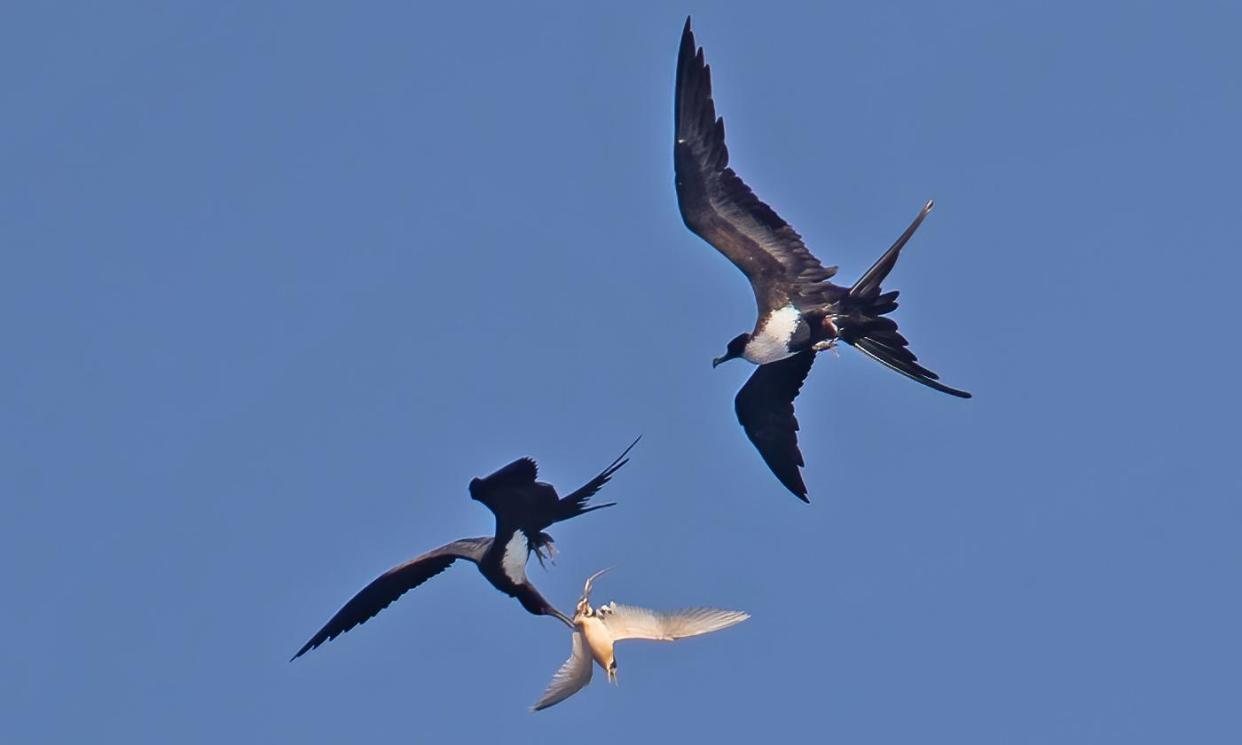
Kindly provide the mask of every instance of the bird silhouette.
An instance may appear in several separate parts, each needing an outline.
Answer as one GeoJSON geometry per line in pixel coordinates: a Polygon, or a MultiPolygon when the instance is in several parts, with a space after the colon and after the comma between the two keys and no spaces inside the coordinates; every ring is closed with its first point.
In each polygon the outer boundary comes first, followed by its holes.
{"type": "Polygon", "coordinates": [[[824,265],[808,250],[799,234],[754,194],[730,167],[722,119],[716,116],[709,68],[686,19],[678,55],[675,91],[675,182],[680,212],[686,225],[738,267],[750,281],[759,313],[753,330],[734,337],[712,366],[740,357],[759,366],[735,398],[735,412],[746,434],[780,482],[803,501],[809,501],[800,468],[805,464],[797,442],[798,424],[792,406],[817,352],[831,348],[839,339],[887,367],[933,389],[965,399],[971,394],[942,384],[935,373],[922,366],[888,314],[897,308],[898,291],[883,291],[881,285],[895,265],[901,251],[933,206],[929,200],[903,234],[857,282],[847,287],[830,282],[838,267],[824,265]]]}
{"type": "Polygon", "coordinates": [[[294,655],[294,659],[370,619],[405,593],[442,572],[460,558],[476,563],[481,574],[498,590],[517,599],[531,614],[554,616],[572,628],[574,622],[548,602],[531,583],[525,571],[529,556],[534,553],[541,561],[555,550],[552,538],[543,531],[551,525],[614,504],[588,505],[589,501],[628,460],[627,456],[637,439],[604,470],[566,497],[560,498],[552,485],[537,481],[537,466],[531,458],[518,459],[486,477],[473,479],[469,485],[470,497],[488,507],[495,515],[495,536],[461,539],[437,548],[389,569],[357,593],[294,655]]]}

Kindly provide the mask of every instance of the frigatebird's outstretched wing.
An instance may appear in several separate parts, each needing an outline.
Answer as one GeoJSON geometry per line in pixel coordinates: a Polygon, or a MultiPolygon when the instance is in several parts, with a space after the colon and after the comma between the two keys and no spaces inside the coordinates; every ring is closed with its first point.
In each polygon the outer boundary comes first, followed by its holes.
{"type": "Polygon", "coordinates": [[[814,286],[835,274],[837,267],[826,267],[807,249],[798,233],[752,192],[728,165],[729,157],[725,143],[723,120],[716,116],[711,90],[710,67],[705,63],[702,49],[697,49],[688,18],[683,32],[677,66],[675,102],[675,133],[674,156],[676,187],[681,214],[688,228],[721,252],[751,280],[761,311],[773,301],[764,295],[774,287],[820,293],[824,288],[814,286]]]}
{"type": "Polygon", "coordinates": [[[345,604],[291,659],[296,658],[373,617],[405,593],[447,569],[456,559],[465,559],[478,563],[492,543],[493,538],[470,538],[452,542],[391,568],[370,583],[345,604]]]}
{"type": "Polygon", "coordinates": [[[747,435],[776,477],[795,495],[808,503],[807,492],[799,468],[805,464],[797,442],[798,423],[795,416],[793,403],[812,365],[816,351],[805,351],[782,360],[759,366],[735,397],[735,409],[737,416],[747,435]]]}

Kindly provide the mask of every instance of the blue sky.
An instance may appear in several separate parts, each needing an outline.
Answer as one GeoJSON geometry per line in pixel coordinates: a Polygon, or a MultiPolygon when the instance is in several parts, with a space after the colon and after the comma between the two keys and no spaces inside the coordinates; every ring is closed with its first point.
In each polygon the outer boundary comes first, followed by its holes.
{"type": "Polygon", "coordinates": [[[1242,119],[1237,3],[717,3],[314,6],[231,2],[26,5],[0,10],[0,343],[0,576],[7,599],[0,621],[0,721],[10,742],[419,741],[695,740],[733,742],[775,737],[858,743],[1224,743],[1242,740],[1242,624],[1235,282],[1242,267],[1237,221],[1242,119]],[[818,361],[798,403],[812,504],[802,505],[773,480],[733,419],[732,398],[750,367],[709,363],[754,317],[743,276],[680,224],[671,184],[672,83],[679,32],[688,12],[707,51],[736,169],[848,281],[869,265],[930,197],[938,202],[890,280],[904,294],[897,318],[923,361],[977,398],[961,402],[912,384],[847,349],[818,361]],[[752,612],[745,625],[682,644],[621,647],[619,689],[600,683],[538,716],[527,711],[570,649],[563,628],[489,589],[471,567],[455,567],[354,631],[290,665],[287,658],[351,594],[387,566],[451,539],[490,532],[491,514],[467,498],[467,481],[525,454],[562,490],[591,477],[640,432],[645,437],[604,495],[620,506],[557,527],[559,565],[530,574],[557,605],[570,607],[587,573],[615,564],[596,597],[659,607],[707,603],[752,612]]]}

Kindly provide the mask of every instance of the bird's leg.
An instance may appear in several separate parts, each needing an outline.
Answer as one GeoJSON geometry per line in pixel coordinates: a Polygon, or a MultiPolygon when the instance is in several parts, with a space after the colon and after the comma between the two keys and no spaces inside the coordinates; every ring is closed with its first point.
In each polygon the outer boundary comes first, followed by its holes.
{"type": "Polygon", "coordinates": [[[812,350],[816,352],[831,350],[836,354],[836,343],[839,336],[839,329],[831,316],[825,315],[821,321],[821,326],[826,338],[816,342],[812,345],[812,350]]]}
{"type": "Polygon", "coordinates": [[[555,565],[554,558],[557,552],[554,544],[550,537],[542,533],[540,535],[540,542],[534,544],[533,550],[541,567],[546,570],[545,560],[555,565]]]}

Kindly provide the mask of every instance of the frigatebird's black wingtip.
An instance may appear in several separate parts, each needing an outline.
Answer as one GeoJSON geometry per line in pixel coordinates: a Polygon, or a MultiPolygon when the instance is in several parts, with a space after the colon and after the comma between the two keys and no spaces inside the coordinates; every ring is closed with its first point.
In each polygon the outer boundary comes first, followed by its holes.
{"type": "Polygon", "coordinates": [[[798,425],[793,404],[813,363],[816,352],[806,351],[778,361],[759,366],[739,391],[734,402],[739,423],[769,469],[783,486],[802,501],[809,503],[808,492],[800,470],[804,465],[804,459],[798,447],[797,438],[798,425]]]}
{"type": "Polygon", "coordinates": [[[307,642],[297,653],[290,658],[289,662],[292,662],[318,646],[319,645],[313,643],[313,639],[307,642]]]}
{"type": "Polygon", "coordinates": [[[803,502],[809,504],[808,490],[802,477],[800,465],[796,465],[790,470],[784,473],[779,473],[772,463],[768,463],[769,466],[773,473],[787,490],[796,497],[803,502]]]}

